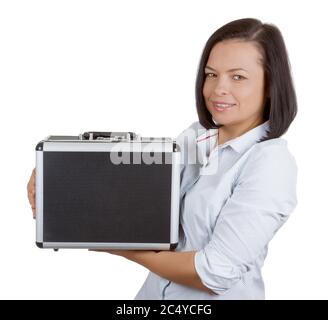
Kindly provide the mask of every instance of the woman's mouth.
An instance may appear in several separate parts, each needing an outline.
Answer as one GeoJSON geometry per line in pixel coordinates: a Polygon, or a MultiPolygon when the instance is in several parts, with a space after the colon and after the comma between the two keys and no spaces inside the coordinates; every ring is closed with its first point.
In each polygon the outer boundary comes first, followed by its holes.
{"type": "Polygon", "coordinates": [[[225,111],[230,109],[236,105],[237,104],[225,103],[213,103],[213,108],[214,106],[215,110],[220,111],[225,111]]]}

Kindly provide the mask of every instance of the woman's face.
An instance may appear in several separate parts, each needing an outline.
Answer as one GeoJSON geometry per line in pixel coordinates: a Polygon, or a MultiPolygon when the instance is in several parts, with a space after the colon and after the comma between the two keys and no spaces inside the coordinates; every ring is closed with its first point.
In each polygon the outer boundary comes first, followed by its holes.
{"type": "Polygon", "coordinates": [[[264,90],[265,86],[264,71],[260,61],[261,55],[254,43],[235,40],[228,40],[216,44],[211,51],[205,69],[205,80],[203,88],[203,94],[207,109],[211,114],[215,121],[226,127],[233,126],[256,126],[264,122],[263,118],[264,104],[264,90]]]}

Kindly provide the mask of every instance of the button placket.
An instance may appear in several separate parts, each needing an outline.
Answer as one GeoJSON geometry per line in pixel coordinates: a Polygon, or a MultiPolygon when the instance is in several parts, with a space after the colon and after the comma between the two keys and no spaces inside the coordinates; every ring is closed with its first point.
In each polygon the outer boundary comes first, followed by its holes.
{"type": "Polygon", "coordinates": [[[204,163],[200,169],[201,174],[203,175],[205,174],[206,176],[206,172],[212,168],[209,168],[209,167],[213,161],[220,161],[221,157],[222,159],[222,154],[225,146],[223,147],[218,147],[217,150],[214,149],[204,163]]]}

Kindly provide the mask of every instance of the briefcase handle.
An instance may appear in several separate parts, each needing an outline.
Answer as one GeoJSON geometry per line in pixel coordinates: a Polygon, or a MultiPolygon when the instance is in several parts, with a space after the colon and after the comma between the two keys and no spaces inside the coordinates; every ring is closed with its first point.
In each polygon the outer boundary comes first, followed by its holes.
{"type": "Polygon", "coordinates": [[[101,132],[91,131],[89,132],[84,132],[82,135],[82,140],[101,140],[120,141],[126,141],[135,140],[137,135],[133,132],[101,132]]]}

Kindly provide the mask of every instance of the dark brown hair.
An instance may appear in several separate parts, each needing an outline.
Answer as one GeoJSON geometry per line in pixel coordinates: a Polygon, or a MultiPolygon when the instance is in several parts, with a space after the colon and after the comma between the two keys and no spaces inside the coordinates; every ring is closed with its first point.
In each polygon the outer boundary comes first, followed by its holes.
{"type": "Polygon", "coordinates": [[[257,45],[262,55],[262,62],[265,74],[265,83],[266,97],[264,109],[264,117],[265,121],[269,120],[269,130],[266,137],[258,141],[259,142],[280,137],[286,132],[297,113],[297,101],[291,74],[290,65],[287,52],[283,38],[281,33],[277,27],[271,24],[263,23],[256,19],[247,18],[233,21],[223,26],[214,32],[207,41],[202,53],[198,69],[196,81],[196,106],[200,124],[207,129],[220,127],[220,124],[215,125],[212,119],[212,116],[206,107],[203,95],[203,88],[205,77],[205,67],[212,48],[216,44],[225,40],[236,39],[243,41],[252,41],[257,45]]]}

